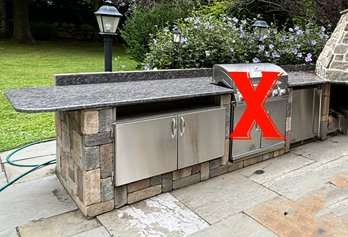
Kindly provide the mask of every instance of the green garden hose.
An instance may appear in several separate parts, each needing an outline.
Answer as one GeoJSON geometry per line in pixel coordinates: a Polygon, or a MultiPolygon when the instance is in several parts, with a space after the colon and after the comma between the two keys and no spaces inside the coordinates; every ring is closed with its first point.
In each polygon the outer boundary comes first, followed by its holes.
{"type": "Polygon", "coordinates": [[[14,183],[18,180],[30,173],[38,169],[42,168],[46,166],[51,165],[56,163],[56,159],[53,159],[40,164],[19,164],[12,161],[11,158],[14,154],[28,147],[38,144],[46,142],[55,140],[55,138],[48,138],[50,139],[46,139],[31,143],[20,147],[16,149],[10,153],[6,156],[6,160],[8,164],[19,167],[31,167],[33,168],[20,175],[16,177],[15,178],[4,185],[2,186],[0,186],[0,192],[2,191],[14,183]]]}

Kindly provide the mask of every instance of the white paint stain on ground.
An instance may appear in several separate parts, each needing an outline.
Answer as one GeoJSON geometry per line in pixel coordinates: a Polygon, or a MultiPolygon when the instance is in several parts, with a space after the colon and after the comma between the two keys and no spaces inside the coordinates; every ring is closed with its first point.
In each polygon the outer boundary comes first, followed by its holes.
{"type": "Polygon", "coordinates": [[[109,231],[116,236],[137,236],[150,237],[183,236],[187,236],[209,226],[210,225],[192,211],[191,211],[170,194],[166,193],[149,199],[100,216],[98,218],[109,231]]]}

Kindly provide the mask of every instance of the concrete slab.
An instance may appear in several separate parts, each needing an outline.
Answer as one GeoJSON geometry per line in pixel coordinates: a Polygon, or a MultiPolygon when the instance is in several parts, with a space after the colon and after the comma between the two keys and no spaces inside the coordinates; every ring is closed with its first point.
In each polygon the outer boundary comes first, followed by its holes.
{"type": "Polygon", "coordinates": [[[330,161],[334,160],[340,157],[347,156],[348,156],[348,146],[345,145],[346,136],[343,137],[339,136],[340,137],[330,139],[330,140],[312,142],[302,146],[296,147],[291,149],[291,152],[305,157],[309,159],[324,163],[330,161]],[[333,140],[336,139],[336,141],[333,140]]]}
{"type": "Polygon", "coordinates": [[[41,179],[13,185],[9,187],[0,193],[0,233],[14,228],[20,225],[22,225],[32,220],[36,220],[53,216],[78,209],[77,207],[68,195],[55,176],[50,176],[41,179]]]}
{"type": "Polygon", "coordinates": [[[225,220],[223,220],[211,226],[193,234],[189,237],[210,237],[214,236],[223,237],[239,236],[246,237],[260,237],[258,236],[267,237],[277,237],[277,235],[248,216],[243,213],[239,213],[232,216],[225,220]]]}
{"type": "MultiPolygon", "coordinates": [[[[20,183],[41,178],[55,174],[56,165],[54,164],[42,168],[35,171],[25,176],[16,182],[20,183]]],[[[11,180],[27,171],[31,169],[30,167],[21,167],[13,166],[5,162],[4,167],[5,171],[8,179],[11,180]]],[[[21,164],[40,164],[50,160],[56,159],[55,155],[48,155],[50,156],[45,156],[28,159],[16,161],[16,163],[21,164]]]]}
{"type": "Polygon", "coordinates": [[[105,228],[101,226],[101,227],[84,232],[73,236],[74,237],[109,237],[111,236],[105,228]]]}
{"type": "Polygon", "coordinates": [[[107,229],[111,235],[118,236],[142,236],[146,237],[151,236],[155,237],[166,236],[186,236],[209,226],[206,222],[182,204],[169,193],[166,193],[122,208],[99,216],[97,218],[107,229]]]}
{"type": "Polygon", "coordinates": [[[316,190],[314,191],[320,193],[321,195],[325,197],[325,207],[324,205],[323,209],[329,208],[332,206],[336,205],[336,204],[341,202],[344,200],[348,199],[348,188],[344,188],[338,187],[330,183],[328,183],[316,190]]]}
{"type": "Polygon", "coordinates": [[[173,191],[172,194],[190,209],[196,213],[209,223],[213,224],[228,218],[235,214],[240,212],[268,199],[275,197],[277,194],[254,182],[243,176],[236,173],[230,173],[185,188],[173,191]]]}
{"type": "Polygon", "coordinates": [[[339,135],[335,136],[331,136],[326,139],[336,143],[347,144],[348,142],[348,136],[346,135],[339,135]]]}
{"type": "Polygon", "coordinates": [[[15,228],[11,228],[13,229],[8,229],[1,231],[0,229],[0,236],[3,237],[18,237],[18,234],[15,228]]]}
{"type": "MultiPolygon", "coordinates": [[[[55,141],[46,142],[38,144],[31,146],[19,151],[12,156],[11,158],[14,162],[14,160],[19,160],[37,157],[43,156],[54,155],[56,154],[56,141],[54,140],[55,141]]],[[[10,151],[1,152],[0,155],[0,159],[2,163],[6,163],[6,156],[11,152],[15,150],[8,150],[10,151]]]]}
{"type": "Polygon", "coordinates": [[[331,181],[335,186],[343,188],[348,188],[348,173],[338,173],[331,181]]]}
{"type": "MultiPolygon", "coordinates": [[[[334,204],[327,207],[323,209],[317,213],[317,217],[324,217],[330,215],[334,215],[338,217],[347,217],[348,219],[348,198],[338,202],[334,203],[334,204]]],[[[348,231],[347,232],[348,234],[348,231]]]]}
{"type": "MultiPolygon", "coordinates": [[[[329,204],[337,200],[337,195],[332,195],[336,187],[325,186],[304,195],[295,201],[292,201],[283,197],[277,197],[260,204],[246,211],[248,215],[280,236],[347,236],[348,230],[348,207],[345,199],[334,204],[329,204]],[[340,211],[342,215],[337,215],[340,211]]],[[[348,195],[346,191],[345,196],[348,195]]]]}
{"type": "Polygon", "coordinates": [[[69,237],[84,233],[88,236],[88,232],[97,228],[100,227],[96,219],[88,220],[78,211],[71,212],[47,218],[42,219],[35,221],[29,223],[18,227],[18,231],[21,237],[33,237],[31,236],[40,237],[69,237]]]}
{"type": "Polygon", "coordinates": [[[1,164],[0,165],[0,186],[1,186],[7,183],[7,179],[4,171],[2,171],[1,164]]]}
{"type": "Polygon", "coordinates": [[[348,167],[347,165],[348,161],[348,157],[345,157],[323,164],[319,162],[314,163],[299,169],[287,174],[274,179],[263,184],[263,185],[288,198],[292,200],[296,200],[305,194],[321,187],[326,183],[330,182],[336,179],[336,176],[341,173],[348,173],[348,167]]]}
{"type": "Polygon", "coordinates": [[[302,157],[292,153],[288,153],[277,158],[272,159],[241,169],[238,173],[258,183],[262,184],[273,180],[276,178],[286,174],[292,171],[312,163],[315,161],[302,157]]]}

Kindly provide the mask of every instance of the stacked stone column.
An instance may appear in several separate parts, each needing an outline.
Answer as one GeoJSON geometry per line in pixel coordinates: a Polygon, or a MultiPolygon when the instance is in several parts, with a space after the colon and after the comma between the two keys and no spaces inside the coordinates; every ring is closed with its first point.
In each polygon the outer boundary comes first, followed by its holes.
{"type": "Polygon", "coordinates": [[[61,182],[85,216],[92,217],[104,212],[111,211],[114,207],[113,163],[114,156],[112,124],[112,109],[102,109],[98,110],[88,110],[69,112],[56,112],[57,146],[57,174],[61,182]]]}

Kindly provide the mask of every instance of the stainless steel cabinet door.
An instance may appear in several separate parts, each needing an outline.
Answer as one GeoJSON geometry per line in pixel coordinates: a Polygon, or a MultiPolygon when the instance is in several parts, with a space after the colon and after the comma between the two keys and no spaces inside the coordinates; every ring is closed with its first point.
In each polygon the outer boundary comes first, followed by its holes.
{"type": "MultiPolygon", "coordinates": [[[[261,140],[260,142],[261,137],[261,133],[259,129],[257,129],[255,125],[251,130],[250,132],[251,140],[233,140],[232,145],[232,159],[235,160],[243,157],[254,152],[260,148],[261,140]]],[[[242,116],[246,109],[246,105],[239,105],[234,107],[233,122],[234,122],[233,129],[237,126],[237,124],[242,116]]]]}
{"type": "Polygon", "coordinates": [[[225,126],[225,108],[218,108],[216,109],[211,109],[200,111],[180,114],[178,117],[178,169],[179,169],[223,156],[224,154],[225,126]]]}
{"type": "Polygon", "coordinates": [[[167,117],[144,119],[138,121],[116,124],[116,139],[115,143],[116,147],[116,186],[125,184],[175,170],[177,169],[177,116],[171,116],[167,117]]]}
{"type": "MultiPolygon", "coordinates": [[[[279,100],[269,100],[265,103],[265,107],[268,113],[272,119],[274,123],[280,132],[285,136],[286,126],[286,115],[287,99],[283,99],[279,100]]],[[[261,144],[261,148],[267,147],[270,146],[278,146],[277,144],[281,145],[285,144],[284,140],[270,140],[263,138],[262,137],[261,144]]]]}
{"type": "Polygon", "coordinates": [[[312,138],[317,134],[318,130],[319,111],[320,97],[318,92],[317,94],[315,88],[309,88],[307,89],[293,90],[292,116],[291,122],[290,141],[292,143],[312,138]]]}

